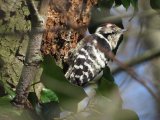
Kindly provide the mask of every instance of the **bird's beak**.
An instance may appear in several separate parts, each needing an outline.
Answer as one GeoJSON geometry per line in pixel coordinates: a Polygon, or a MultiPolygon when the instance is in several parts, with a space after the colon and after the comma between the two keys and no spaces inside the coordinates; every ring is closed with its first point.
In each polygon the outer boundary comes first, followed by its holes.
{"type": "Polygon", "coordinates": [[[126,29],[122,29],[122,33],[126,32],[128,30],[126,29]]]}

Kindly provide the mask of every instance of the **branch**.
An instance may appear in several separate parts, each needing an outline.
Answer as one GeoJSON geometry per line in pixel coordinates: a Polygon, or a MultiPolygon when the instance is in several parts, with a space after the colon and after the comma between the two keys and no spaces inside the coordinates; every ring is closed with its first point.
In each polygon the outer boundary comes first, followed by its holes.
{"type": "MultiPolygon", "coordinates": [[[[128,17],[132,17],[134,15],[132,14],[124,14],[117,16],[113,16],[105,17],[99,21],[104,21],[104,22],[117,20],[128,17]]],[[[158,13],[154,11],[149,11],[151,10],[143,12],[137,14],[140,18],[149,17],[149,16],[158,15],[158,13]]],[[[44,7],[43,9],[43,4],[46,5],[47,5],[47,2],[48,4],[50,0],[44,0],[41,2],[40,13],[43,14],[41,15],[45,17],[46,16],[46,12],[45,12],[47,8],[48,7],[44,7]]],[[[84,25],[76,26],[72,24],[72,21],[68,21],[67,26],[65,27],[69,27],[70,29],[70,27],[75,30],[79,30],[78,29],[87,27],[87,25],[84,25]]],[[[67,29],[65,28],[57,27],[58,28],[53,28],[47,31],[49,32],[53,32],[67,29]]],[[[16,34],[13,32],[5,32],[5,36],[6,35],[14,35],[16,34]]],[[[15,33],[21,35],[22,33],[24,34],[28,34],[28,31],[26,32],[23,31],[23,32],[18,31],[18,33],[15,33]]],[[[3,36],[4,34],[4,33],[0,33],[0,36],[3,36]]],[[[42,33],[45,32],[45,28],[43,31],[39,31],[42,33]]],[[[133,30],[134,32],[134,29],[133,30]]]]}
{"type": "Polygon", "coordinates": [[[39,13],[40,14],[45,17],[48,11],[48,6],[50,2],[50,0],[41,0],[40,4],[39,13]]]}
{"type": "MultiPolygon", "coordinates": [[[[130,22],[134,16],[135,13],[120,13],[120,15],[114,16],[108,16],[110,17],[106,16],[108,17],[103,17],[103,19],[97,19],[96,22],[104,22],[117,20],[121,20],[122,18],[126,18],[130,17],[130,22]]],[[[160,10],[156,11],[152,10],[147,10],[139,13],[138,12],[136,16],[137,16],[141,19],[145,17],[150,17],[151,16],[158,15],[160,11],[160,10]]]]}
{"type": "MultiPolygon", "coordinates": [[[[160,49],[151,49],[153,50],[149,50],[144,53],[143,54],[138,56],[139,57],[133,58],[129,61],[126,61],[125,63],[128,67],[132,67],[132,66],[140,64],[144,62],[146,62],[155,58],[159,57],[160,55],[160,49]]],[[[112,71],[112,74],[116,74],[124,70],[120,65],[119,67],[115,68],[112,68],[114,69],[110,71],[112,71]]]]}
{"type": "Polygon", "coordinates": [[[144,80],[138,76],[136,72],[131,68],[129,67],[125,64],[121,62],[116,58],[112,52],[108,51],[107,53],[106,51],[106,55],[113,60],[124,70],[134,79],[148,90],[149,93],[154,97],[157,102],[159,102],[160,101],[160,97],[152,91],[152,89],[148,86],[147,85],[145,81],[146,80],[144,80]]]}
{"type": "Polygon", "coordinates": [[[40,64],[42,60],[41,52],[40,51],[43,34],[43,33],[45,22],[43,18],[39,13],[38,10],[35,5],[33,1],[34,0],[26,0],[27,5],[31,15],[31,28],[30,39],[28,45],[28,47],[24,64],[21,75],[19,81],[19,82],[16,89],[16,95],[12,102],[15,106],[22,108],[27,107],[31,108],[31,106],[27,99],[29,91],[29,88],[32,81],[35,77],[38,70],[40,64]]]}
{"type": "Polygon", "coordinates": [[[138,76],[136,72],[131,68],[129,67],[125,64],[118,60],[112,52],[107,49],[106,49],[102,47],[100,46],[102,45],[97,45],[98,48],[102,51],[103,51],[103,54],[104,52],[106,56],[109,56],[107,57],[113,60],[124,70],[134,79],[148,90],[149,93],[155,98],[158,103],[159,103],[160,99],[160,97],[152,91],[152,89],[148,86],[147,85],[145,81],[146,80],[144,80],[138,76]]]}

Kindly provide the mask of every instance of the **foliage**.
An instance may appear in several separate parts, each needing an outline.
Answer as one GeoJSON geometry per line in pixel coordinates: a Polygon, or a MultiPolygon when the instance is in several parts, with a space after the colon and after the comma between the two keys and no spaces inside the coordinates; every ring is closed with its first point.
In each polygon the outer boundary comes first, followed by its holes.
{"type": "Polygon", "coordinates": [[[150,4],[153,9],[158,10],[160,9],[160,0],[150,0],[150,4]]]}
{"type": "MultiPolygon", "coordinates": [[[[81,113],[75,113],[66,118],[68,119],[66,120],[75,119],[79,120],[84,119],[90,120],[91,119],[95,120],[100,119],[109,118],[109,116],[114,116],[116,117],[112,119],[115,120],[119,120],[117,119],[125,120],[129,120],[129,118],[133,119],[134,120],[138,120],[137,116],[133,111],[125,110],[122,109],[122,101],[118,88],[114,82],[113,76],[112,76],[108,67],[104,71],[104,75],[101,81],[97,92],[98,94],[91,102],[86,110],[85,110],[81,113]],[[84,113],[89,114],[90,114],[87,118],[83,115],[84,113]],[[114,114],[119,114],[115,116],[114,114]],[[126,113],[131,113],[129,114],[125,114],[126,113]],[[122,113],[124,114],[122,115],[120,114],[122,113]],[[96,110],[97,112],[94,111],[96,110]]],[[[76,105],[83,97],[84,91],[81,91],[81,89],[77,86],[73,86],[72,84],[68,83],[63,74],[61,74],[62,70],[58,67],[57,67],[53,59],[53,58],[49,57],[45,57],[43,68],[44,66],[44,71],[42,77],[42,81],[45,85],[48,89],[49,88],[55,92],[57,97],[58,97],[60,106],[68,110],[76,110],[75,106],[78,106],[76,105]],[[55,87],[59,85],[58,89],[55,87]],[[80,90],[78,94],[76,94],[79,90],[80,90]],[[75,98],[77,99],[75,102],[75,98]]],[[[54,94],[49,90],[50,91],[46,90],[46,95],[51,93],[53,97],[49,97],[54,101],[54,94]]],[[[48,100],[48,97],[46,101],[48,100]]]]}
{"type": "MultiPolygon", "coordinates": [[[[49,112],[55,112],[55,109],[52,109],[56,106],[58,110],[57,110],[60,114],[59,105],[67,110],[71,110],[76,111],[77,107],[77,103],[83,99],[86,95],[82,88],[75,86],[71,84],[66,80],[62,71],[56,64],[52,57],[46,56],[43,63],[43,68],[44,70],[41,79],[46,87],[41,92],[40,99],[35,105],[35,106],[40,103],[40,114],[43,114],[44,119],[51,119],[49,112]]],[[[28,38],[26,34],[30,28],[29,14],[28,9],[25,5],[23,1],[17,1],[11,9],[10,4],[7,0],[4,6],[0,0],[1,7],[0,12],[1,16],[0,17],[0,26],[1,24],[0,32],[4,33],[4,36],[1,37],[0,46],[4,48],[0,52],[0,56],[4,56],[2,61],[7,61],[11,53],[16,54],[17,42],[18,40],[20,46],[23,43],[22,47],[23,45],[26,46],[26,40],[24,43],[21,40],[23,39],[27,40],[28,38]],[[16,36],[8,37],[6,34],[10,32],[13,33],[18,33],[16,36]],[[22,33],[23,33],[22,38],[19,37],[19,33],[22,33]],[[10,42],[5,41],[11,41],[12,43],[10,47],[10,42]],[[2,46],[3,43],[6,46],[2,46]]],[[[94,101],[96,103],[95,106],[103,113],[103,117],[107,117],[105,113],[106,113],[105,109],[110,105],[110,108],[106,110],[108,110],[118,104],[118,108],[113,112],[120,113],[116,116],[115,120],[120,119],[124,119],[128,120],[128,118],[122,118],[121,114],[130,114],[135,120],[139,120],[135,113],[128,110],[122,110],[122,101],[119,92],[118,88],[114,82],[113,76],[111,74],[109,68],[106,68],[102,79],[97,92],[99,94],[94,101]]],[[[5,119],[9,116],[14,119],[22,119],[22,117],[26,119],[31,120],[30,114],[24,110],[18,110],[11,106],[10,101],[15,95],[15,92],[11,88],[6,82],[4,78],[8,75],[13,81],[17,80],[19,77],[22,65],[23,64],[16,61],[16,64],[21,64],[20,68],[18,65],[14,68],[10,67],[15,63],[12,61],[8,61],[13,64],[7,64],[2,70],[7,70],[7,75],[5,73],[3,80],[6,96],[0,98],[0,118],[7,116],[5,119]],[[11,74],[13,71],[14,75],[11,74]]],[[[98,4],[100,8],[108,6],[110,9],[114,2],[116,7],[122,5],[127,9],[131,5],[137,8],[137,0],[101,0],[98,4]]],[[[92,113],[89,119],[93,119],[97,118],[94,110],[93,112],[91,108],[92,113]]],[[[11,56],[10,60],[11,59],[15,56],[11,56]]],[[[31,97],[31,99],[36,100],[31,97]]],[[[122,117],[126,117],[125,115],[122,117]]],[[[101,115],[97,116],[100,117],[101,115]]]]}
{"type": "Polygon", "coordinates": [[[34,115],[35,117],[34,113],[32,113],[29,111],[15,108],[14,106],[10,104],[10,100],[11,100],[10,96],[6,95],[8,96],[1,97],[0,100],[0,119],[3,120],[23,120],[21,119],[26,120],[34,120],[33,117],[34,115]]]}
{"type": "Polygon", "coordinates": [[[58,97],[56,95],[52,90],[45,88],[43,88],[41,92],[40,101],[43,103],[45,103],[53,101],[58,101],[58,97]]]}
{"type": "Polygon", "coordinates": [[[58,97],[58,99],[60,103],[64,108],[69,109],[76,109],[75,107],[77,103],[77,102],[81,100],[86,96],[82,88],[76,86],[69,83],[64,76],[64,74],[61,69],[57,66],[53,58],[54,57],[48,56],[47,55],[44,59],[43,68],[42,78],[41,76],[42,81],[46,87],[54,91],[58,97]],[[67,104],[70,103],[72,104],[67,104]]]}
{"type": "Polygon", "coordinates": [[[127,10],[131,4],[134,8],[137,8],[137,4],[138,0],[100,0],[98,4],[99,4],[99,7],[109,7],[109,8],[113,5],[117,6],[115,7],[122,5],[123,5],[123,8],[124,6],[127,10]]]}

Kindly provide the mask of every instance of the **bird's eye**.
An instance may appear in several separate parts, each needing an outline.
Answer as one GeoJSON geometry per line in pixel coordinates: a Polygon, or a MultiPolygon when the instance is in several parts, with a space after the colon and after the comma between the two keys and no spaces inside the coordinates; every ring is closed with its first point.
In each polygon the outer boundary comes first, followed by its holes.
{"type": "Polygon", "coordinates": [[[102,34],[105,38],[109,38],[107,37],[111,35],[115,33],[113,32],[111,33],[102,33],[102,34]]]}

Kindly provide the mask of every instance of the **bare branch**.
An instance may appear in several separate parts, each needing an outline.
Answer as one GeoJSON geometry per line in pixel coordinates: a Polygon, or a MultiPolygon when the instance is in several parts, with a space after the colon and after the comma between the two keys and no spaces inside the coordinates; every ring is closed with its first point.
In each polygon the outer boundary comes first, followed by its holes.
{"type": "MultiPolygon", "coordinates": [[[[149,50],[144,53],[143,54],[136,57],[137,58],[132,58],[131,60],[124,62],[128,67],[132,67],[132,66],[140,64],[148,61],[158,57],[160,56],[160,49],[151,49],[153,50],[149,50]]],[[[119,67],[115,68],[114,68],[110,71],[112,71],[112,74],[116,74],[124,70],[120,65],[119,67]]]]}
{"type": "Polygon", "coordinates": [[[152,89],[148,86],[147,85],[145,81],[146,80],[144,80],[138,76],[136,72],[131,68],[129,67],[125,64],[119,61],[114,55],[111,51],[107,51],[109,52],[106,52],[106,55],[110,57],[108,58],[111,58],[113,60],[124,70],[134,79],[148,90],[148,91],[156,100],[157,101],[159,102],[160,101],[160,97],[152,91],[152,89]]]}
{"type": "Polygon", "coordinates": [[[43,15],[41,16],[46,16],[46,15],[48,11],[48,7],[50,0],[41,0],[39,11],[39,14],[43,15]]]}
{"type": "Polygon", "coordinates": [[[23,108],[24,107],[31,108],[31,106],[27,99],[29,91],[29,87],[32,81],[35,77],[40,64],[42,60],[41,53],[40,51],[43,34],[42,35],[44,28],[45,22],[43,18],[38,12],[38,10],[35,5],[33,1],[34,0],[26,0],[26,2],[28,6],[31,16],[31,29],[30,38],[27,51],[26,56],[24,63],[24,64],[20,78],[19,82],[17,86],[16,93],[16,95],[13,101],[12,102],[15,106],[23,108]]]}
{"type": "MultiPolygon", "coordinates": [[[[83,25],[75,26],[76,25],[72,24],[72,21],[66,21],[68,22],[66,28],[65,27],[61,28],[63,27],[51,28],[53,29],[48,30],[48,32],[54,32],[62,30],[66,30],[64,29],[68,30],[66,29],[71,28],[75,30],[76,30],[87,27],[87,25],[83,25]]],[[[134,16],[132,15],[134,14],[121,14],[123,15],[115,16],[105,17],[102,19],[99,20],[105,22],[110,21],[119,20],[123,18],[130,17],[134,16]]],[[[138,13],[137,15],[141,18],[147,17],[150,16],[158,15],[160,13],[153,11],[146,11],[144,12],[138,13]]],[[[46,0],[44,0],[41,2],[42,4],[40,8],[40,13],[42,10],[42,15],[40,16],[46,17],[43,15],[46,15],[45,11],[47,10],[47,7],[44,7],[43,9],[43,1],[45,2],[44,4],[45,6],[48,0],[44,1],[46,0]]],[[[11,32],[5,32],[5,35],[14,35],[17,33],[11,32]]],[[[16,34],[23,34],[21,33],[25,34],[28,34],[28,30],[27,32],[19,32],[16,34]]],[[[41,33],[45,32],[46,30],[47,29],[43,29],[43,31],[38,31],[41,33]]],[[[0,33],[0,36],[4,35],[4,33],[0,33]]],[[[134,29],[133,30],[134,32],[134,29]]]]}
{"type": "MultiPolygon", "coordinates": [[[[108,17],[103,17],[103,19],[97,19],[96,22],[104,22],[117,20],[121,20],[122,18],[126,18],[131,17],[130,20],[131,21],[135,13],[121,13],[120,15],[114,16],[108,16],[110,17],[106,16],[108,17]]],[[[151,10],[146,10],[146,11],[138,13],[135,15],[138,16],[140,18],[142,18],[150,16],[158,15],[159,13],[159,11],[155,12],[157,11],[151,10]]]]}
{"type": "Polygon", "coordinates": [[[102,47],[100,46],[102,45],[97,45],[98,48],[102,51],[104,51],[102,52],[106,54],[105,55],[109,57],[109,58],[113,60],[124,70],[134,79],[139,83],[144,86],[153,97],[159,102],[160,101],[160,97],[152,91],[152,89],[148,86],[147,85],[145,81],[146,80],[144,80],[140,77],[139,77],[135,71],[131,68],[129,67],[125,64],[118,60],[113,53],[109,50],[102,47]]]}

